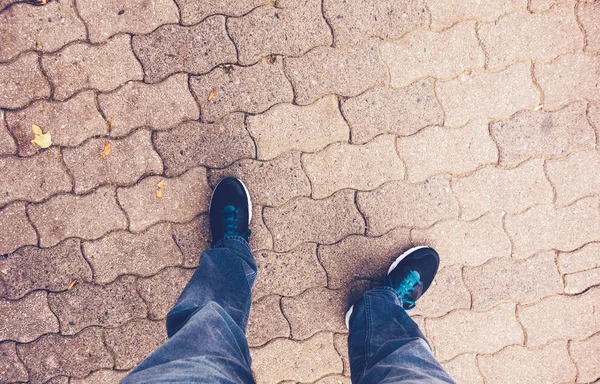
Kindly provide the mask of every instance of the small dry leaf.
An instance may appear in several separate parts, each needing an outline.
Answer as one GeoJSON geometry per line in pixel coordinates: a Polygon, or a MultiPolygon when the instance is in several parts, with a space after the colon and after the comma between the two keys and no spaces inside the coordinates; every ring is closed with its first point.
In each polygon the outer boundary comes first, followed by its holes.
{"type": "Polygon", "coordinates": [[[49,131],[45,133],[42,132],[41,128],[34,124],[32,124],[32,131],[34,134],[34,139],[30,141],[32,142],[30,143],[37,145],[41,148],[47,148],[51,146],[52,144],[51,135],[49,131]]]}
{"type": "Polygon", "coordinates": [[[164,180],[161,180],[157,185],[156,195],[158,198],[162,198],[163,194],[164,180]]]}
{"type": "Polygon", "coordinates": [[[45,5],[47,4],[47,0],[36,0],[36,4],[39,5],[45,5]]]}
{"type": "Polygon", "coordinates": [[[100,155],[101,158],[103,159],[110,154],[111,149],[111,145],[109,141],[107,141],[104,143],[104,147],[103,150],[100,155]]]}
{"type": "Polygon", "coordinates": [[[542,109],[543,107],[543,105],[539,105],[537,106],[532,110],[534,111],[538,111],[542,109]]]}
{"type": "Polygon", "coordinates": [[[217,91],[216,87],[215,89],[214,87],[209,94],[208,99],[209,102],[213,99],[217,91]]]}
{"type": "Polygon", "coordinates": [[[112,129],[113,129],[115,120],[114,117],[112,117],[107,121],[106,125],[107,135],[111,133],[112,129]]]}
{"type": "Polygon", "coordinates": [[[68,291],[70,291],[75,285],[78,281],[77,279],[76,279],[72,281],[67,288],[68,291]]]}

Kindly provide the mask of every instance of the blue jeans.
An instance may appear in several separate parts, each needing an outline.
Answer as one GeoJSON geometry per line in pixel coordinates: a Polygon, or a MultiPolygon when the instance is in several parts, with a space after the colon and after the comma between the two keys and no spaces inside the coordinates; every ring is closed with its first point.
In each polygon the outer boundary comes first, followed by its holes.
{"type": "MultiPolygon", "coordinates": [[[[247,242],[241,238],[228,238],[220,241],[215,247],[204,252],[200,260],[200,264],[175,305],[167,316],[166,322],[169,339],[123,379],[122,383],[254,383],[251,368],[251,360],[245,334],[251,303],[251,290],[256,278],[257,266],[247,242]]],[[[382,287],[367,291],[355,306],[350,322],[349,351],[353,383],[454,383],[450,377],[434,358],[423,334],[402,308],[400,299],[391,288],[382,287]]]]}

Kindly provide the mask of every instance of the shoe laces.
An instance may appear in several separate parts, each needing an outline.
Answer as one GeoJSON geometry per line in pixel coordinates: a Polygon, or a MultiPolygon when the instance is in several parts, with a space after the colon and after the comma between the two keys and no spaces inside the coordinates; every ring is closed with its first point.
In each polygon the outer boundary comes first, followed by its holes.
{"type": "Polygon", "coordinates": [[[223,219],[224,231],[223,238],[240,236],[246,239],[248,239],[251,233],[249,229],[245,232],[243,234],[239,234],[239,214],[240,210],[231,205],[226,205],[222,211],[223,219]]]}
{"type": "MultiPolygon", "coordinates": [[[[416,303],[408,298],[415,289],[417,285],[422,284],[420,278],[420,274],[416,271],[410,269],[408,273],[400,283],[399,286],[394,288],[402,300],[403,304],[407,304],[409,306],[405,309],[411,309],[415,307],[416,303]]],[[[388,282],[391,287],[393,287],[392,280],[388,274],[388,282]]]]}

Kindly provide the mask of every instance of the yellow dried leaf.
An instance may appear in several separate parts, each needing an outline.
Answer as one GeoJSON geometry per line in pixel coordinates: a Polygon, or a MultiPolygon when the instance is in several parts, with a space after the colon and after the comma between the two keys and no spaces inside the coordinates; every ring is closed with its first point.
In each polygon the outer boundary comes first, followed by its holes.
{"type": "Polygon", "coordinates": [[[104,143],[104,147],[103,150],[100,155],[101,158],[103,159],[110,154],[111,149],[111,145],[109,141],[107,141],[104,143]]]}
{"type": "Polygon", "coordinates": [[[51,146],[52,144],[51,135],[49,131],[45,133],[42,132],[41,128],[34,124],[32,124],[32,131],[34,135],[34,139],[30,141],[32,142],[31,143],[36,145],[40,147],[41,148],[47,148],[51,146]]]}
{"type": "Polygon", "coordinates": [[[115,119],[113,118],[115,117],[111,117],[107,122],[106,124],[107,134],[110,134],[114,126],[115,119]]]}
{"type": "Polygon", "coordinates": [[[211,101],[214,97],[216,95],[217,89],[215,88],[213,88],[209,94],[208,99],[208,101],[211,101]]]}
{"type": "Polygon", "coordinates": [[[36,3],[39,5],[45,5],[47,4],[47,0],[36,0],[36,3]]]}
{"type": "Polygon", "coordinates": [[[77,279],[76,279],[72,281],[67,288],[68,291],[72,289],[78,281],[77,279]]]}
{"type": "Polygon", "coordinates": [[[161,180],[157,185],[156,195],[158,198],[162,198],[163,194],[164,180],[161,180]]]}

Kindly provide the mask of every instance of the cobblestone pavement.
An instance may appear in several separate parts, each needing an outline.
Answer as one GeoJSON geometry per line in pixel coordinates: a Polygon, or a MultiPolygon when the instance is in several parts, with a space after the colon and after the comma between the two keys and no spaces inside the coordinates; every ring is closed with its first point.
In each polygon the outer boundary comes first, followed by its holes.
{"type": "Polygon", "coordinates": [[[207,205],[212,187],[226,174],[245,180],[255,201],[252,244],[260,268],[248,333],[258,383],[350,383],[343,315],[352,299],[380,279],[393,257],[412,244],[430,244],[441,253],[441,268],[434,285],[411,313],[429,338],[438,359],[460,383],[590,383],[600,378],[600,151],[600,1],[520,0],[211,0],[39,0],[38,5],[12,0],[0,0],[0,301],[0,382],[115,383],[165,340],[164,317],[198,264],[198,255],[208,246],[207,205]],[[32,123],[52,137],[49,149],[33,143],[32,123]]]}

